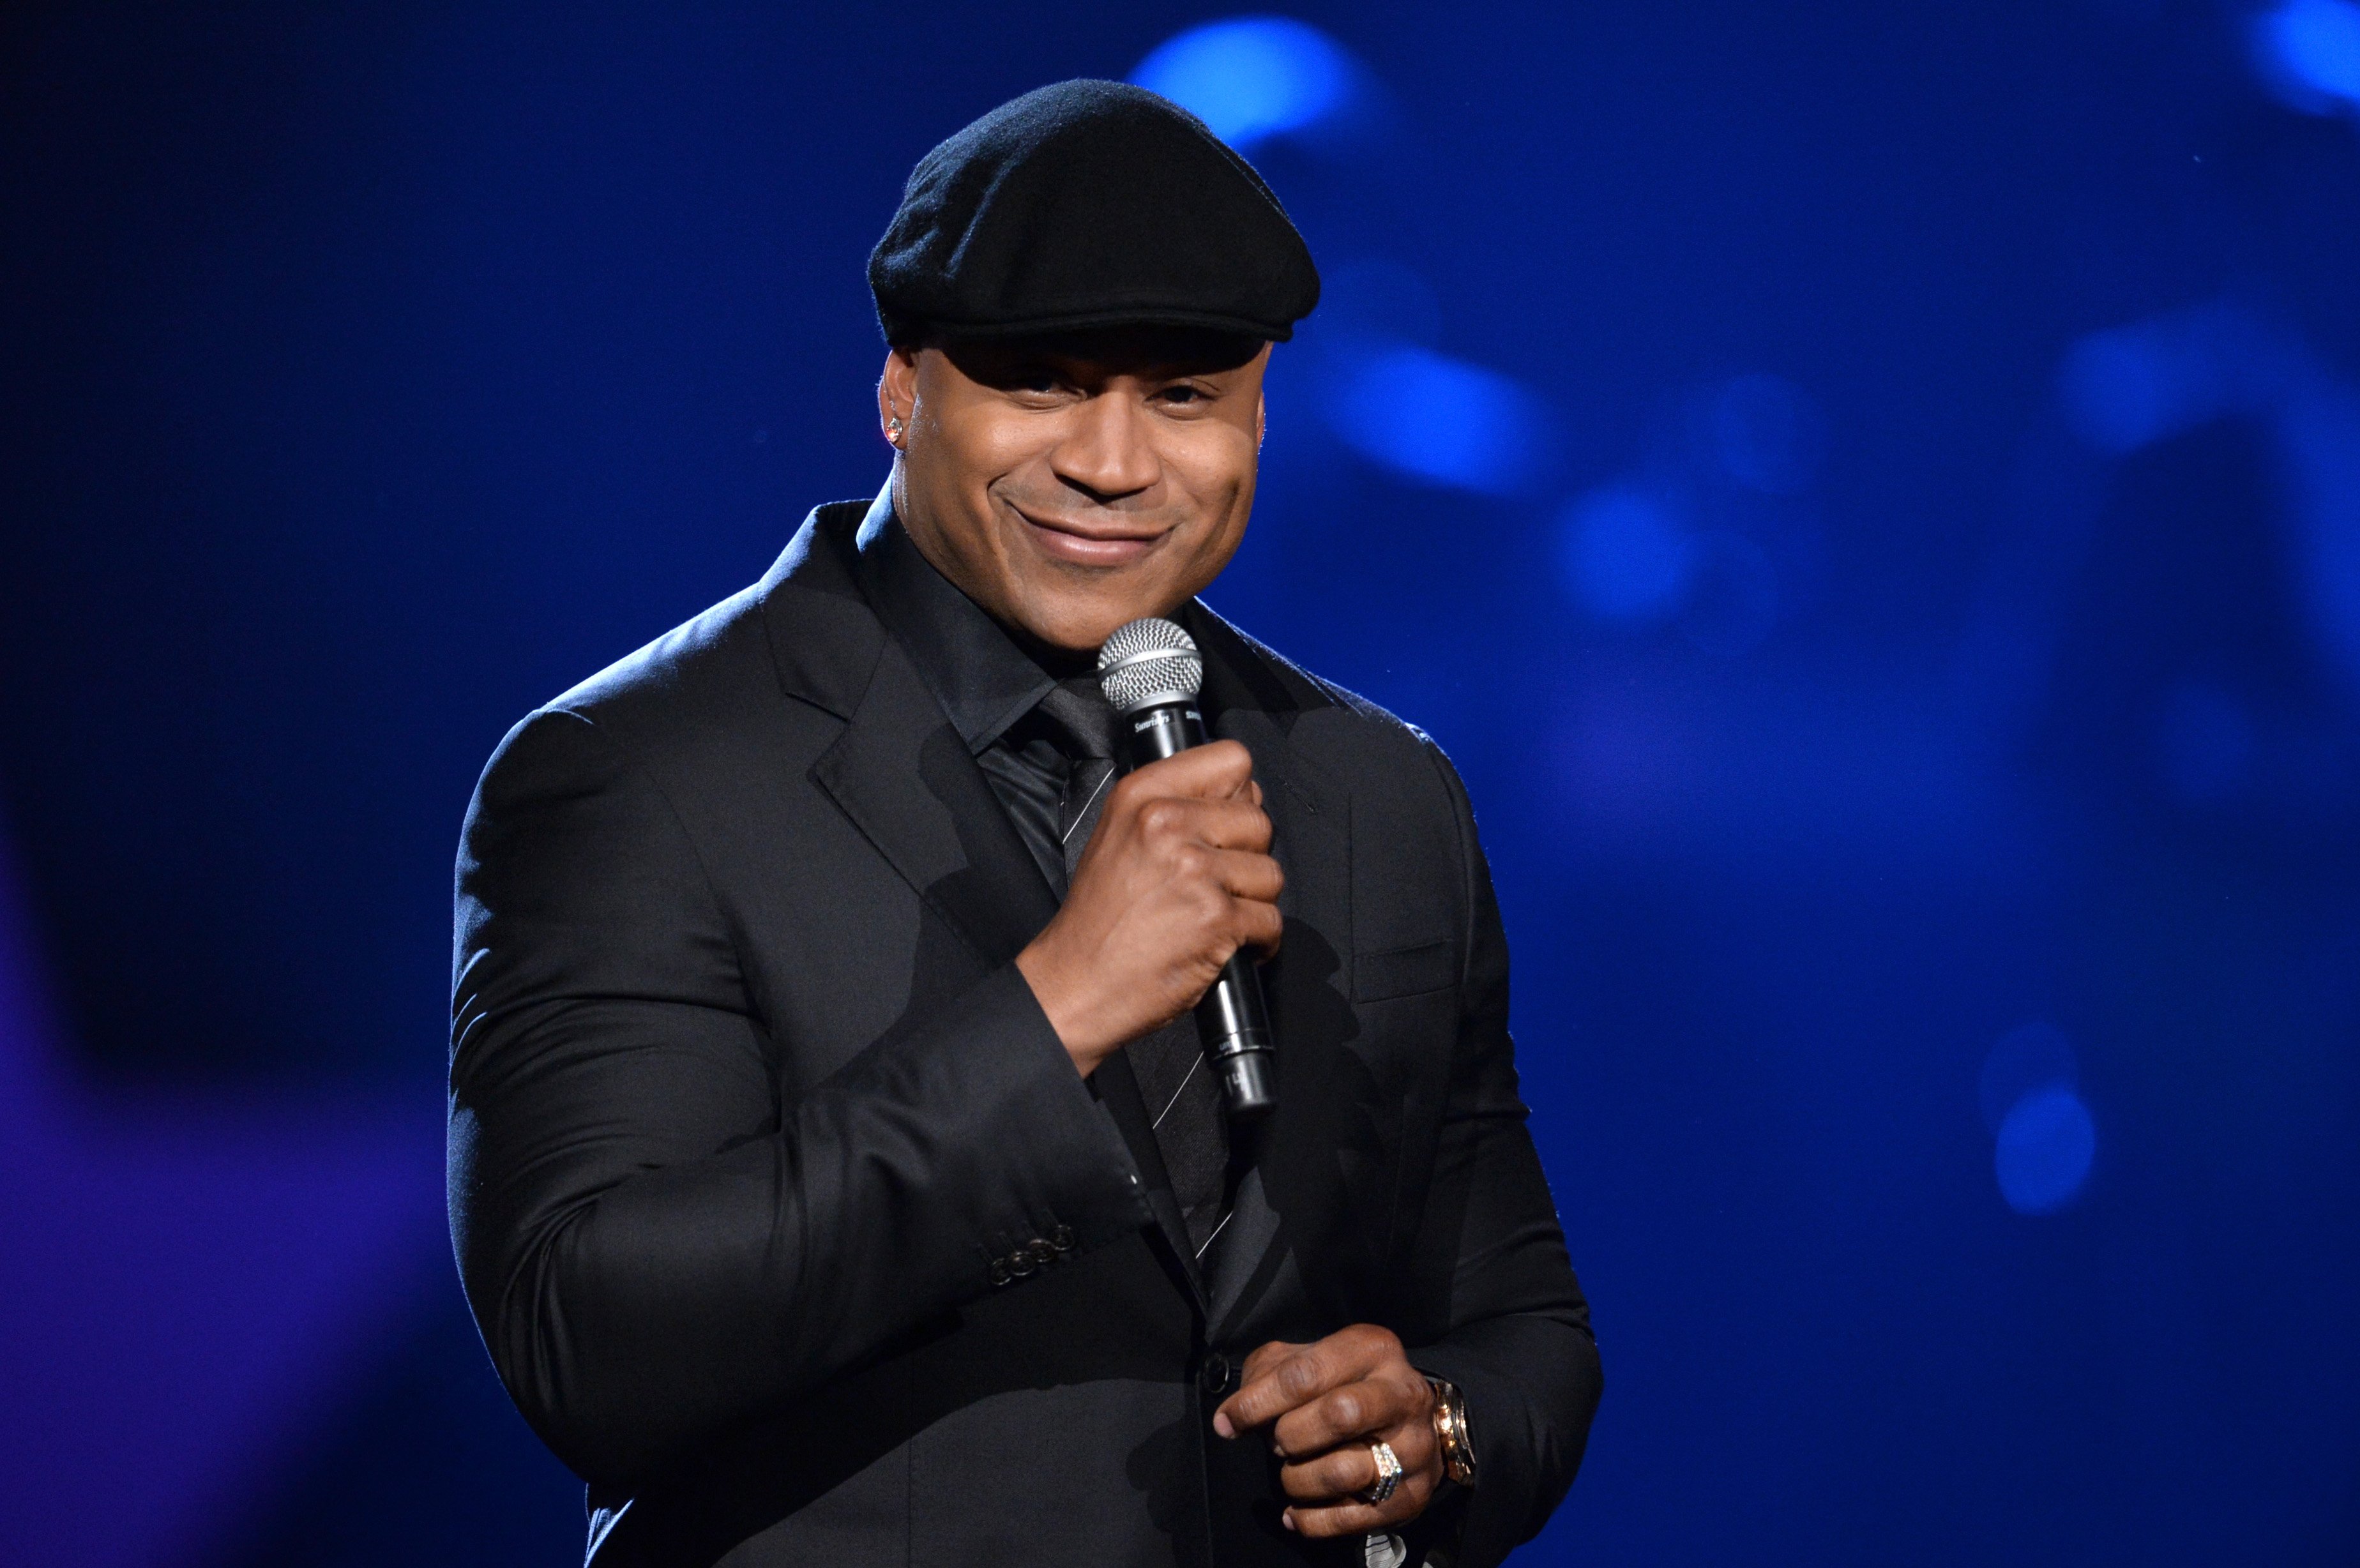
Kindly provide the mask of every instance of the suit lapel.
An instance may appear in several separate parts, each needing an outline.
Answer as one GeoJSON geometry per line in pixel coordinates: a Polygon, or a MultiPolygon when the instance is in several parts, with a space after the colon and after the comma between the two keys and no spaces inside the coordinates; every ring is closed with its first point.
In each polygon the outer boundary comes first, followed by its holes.
{"type": "Polygon", "coordinates": [[[901,647],[887,635],[859,593],[848,563],[863,506],[846,504],[815,511],[767,581],[764,614],[782,688],[847,719],[844,730],[813,766],[812,777],[896,870],[963,940],[987,969],[1010,962],[1054,914],[1055,898],[968,751],[901,647]]]}
{"type": "Polygon", "coordinates": [[[1054,897],[967,748],[897,644],[885,642],[868,691],[839,738],[814,767],[813,776],[901,875],[969,944],[988,968],[1009,963],[1041,930],[1055,911],[1054,897]]]}

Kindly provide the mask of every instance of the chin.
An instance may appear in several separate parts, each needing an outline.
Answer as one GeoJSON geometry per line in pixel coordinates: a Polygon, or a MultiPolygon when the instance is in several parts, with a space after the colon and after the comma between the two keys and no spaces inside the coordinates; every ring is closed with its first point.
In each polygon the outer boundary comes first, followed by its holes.
{"type": "Polygon", "coordinates": [[[1027,617],[1025,630],[1043,643],[1076,654],[1093,654],[1115,630],[1135,619],[1160,613],[1154,606],[1093,604],[1085,607],[1068,603],[1049,613],[1027,617]]]}
{"type": "Polygon", "coordinates": [[[1095,618],[1085,620],[1061,620],[1049,626],[1028,628],[1042,641],[1060,650],[1079,655],[1094,655],[1114,630],[1134,617],[1126,616],[1117,620],[1102,621],[1095,618]]]}

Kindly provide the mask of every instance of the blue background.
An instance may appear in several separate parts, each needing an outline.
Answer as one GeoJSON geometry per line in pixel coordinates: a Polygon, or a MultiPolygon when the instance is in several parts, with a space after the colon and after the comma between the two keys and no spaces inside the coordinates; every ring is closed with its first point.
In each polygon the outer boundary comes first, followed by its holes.
{"type": "Polygon", "coordinates": [[[1431,730],[1467,773],[1509,918],[1527,1098],[1609,1370],[1589,1462],[1528,1563],[2351,1563],[2360,1551],[2360,7],[2344,1],[2063,0],[2014,5],[1309,5],[1275,19],[1185,6],[467,6],[13,7],[0,26],[0,1559],[85,1564],[513,1564],[579,1556],[580,1493],[508,1409],[464,1316],[442,1228],[440,1149],[451,847],[479,765],[522,712],[759,574],[810,505],[874,493],[886,467],[870,392],[882,358],[861,269],[913,160],[975,114],[1047,80],[1131,73],[1197,106],[1265,170],[1312,240],[1329,299],[1274,365],[1261,505],[1215,604],[1287,652],[1431,730]]]}

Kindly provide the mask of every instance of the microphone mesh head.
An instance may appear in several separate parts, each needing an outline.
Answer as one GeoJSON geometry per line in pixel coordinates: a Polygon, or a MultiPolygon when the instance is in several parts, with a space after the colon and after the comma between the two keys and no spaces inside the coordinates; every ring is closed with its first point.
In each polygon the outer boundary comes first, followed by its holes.
{"type": "Polygon", "coordinates": [[[1135,620],[1117,629],[1104,645],[1098,658],[1098,680],[1107,700],[1118,713],[1127,714],[1163,703],[1195,699],[1201,686],[1203,672],[1202,658],[1192,638],[1181,626],[1166,619],[1151,617],[1135,620]]]}

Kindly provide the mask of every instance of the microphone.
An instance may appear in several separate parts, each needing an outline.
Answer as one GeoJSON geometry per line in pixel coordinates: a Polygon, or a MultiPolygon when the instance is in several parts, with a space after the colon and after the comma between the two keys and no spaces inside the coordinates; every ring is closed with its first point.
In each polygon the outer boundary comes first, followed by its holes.
{"type": "MultiPolygon", "coordinates": [[[[1148,616],[1119,627],[1100,649],[1098,667],[1101,691],[1122,722],[1116,725],[1118,762],[1126,772],[1207,742],[1208,738],[1197,701],[1203,675],[1202,655],[1185,630],[1168,620],[1148,616]]],[[[1219,976],[1194,1008],[1206,1060],[1218,1076],[1227,1114],[1232,1121],[1259,1118],[1273,1108],[1276,1094],[1275,1046],[1256,968],[1243,949],[1231,955],[1219,976]]]]}

